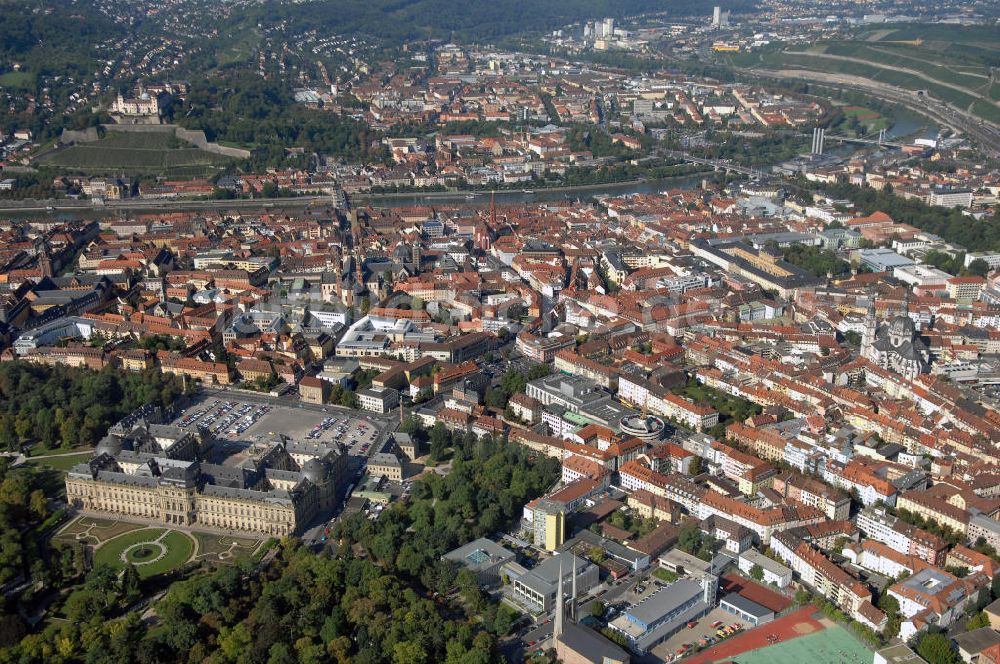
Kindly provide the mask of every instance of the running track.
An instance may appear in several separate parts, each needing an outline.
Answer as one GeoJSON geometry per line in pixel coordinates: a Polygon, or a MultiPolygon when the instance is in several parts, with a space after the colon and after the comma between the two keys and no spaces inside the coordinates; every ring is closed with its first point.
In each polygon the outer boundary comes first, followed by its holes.
{"type": "Polygon", "coordinates": [[[796,631],[795,626],[800,623],[809,623],[813,628],[812,634],[823,630],[824,626],[811,616],[816,612],[815,606],[807,606],[772,622],[733,637],[716,646],[703,651],[691,657],[679,660],[685,664],[708,664],[712,662],[726,661],[742,653],[772,645],[768,640],[768,635],[773,634],[777,636],[776,644],[806,635],[796,631]]]}

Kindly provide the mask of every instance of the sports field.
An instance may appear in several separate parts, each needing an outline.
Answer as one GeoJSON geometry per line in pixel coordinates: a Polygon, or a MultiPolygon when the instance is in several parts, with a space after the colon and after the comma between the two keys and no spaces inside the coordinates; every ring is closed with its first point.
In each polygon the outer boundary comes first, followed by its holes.
{"type": "Polygon", "coordinates": [[[710,664],[733,661],[743,664],[870,664],[873,654],[849,634],[846,630],[825,618],[817,619],[815,607],[806,606],[772,622],[750,630],[713,647],[681,660],[687,664],[710,664]]]}
{"type": "Polygon", "coordinates": [[[873,653],[863,646],[842,627],[833,625],[820,632],[744,653],[733,658],[738,664],[868,664],[872,661],[873,653]]]}

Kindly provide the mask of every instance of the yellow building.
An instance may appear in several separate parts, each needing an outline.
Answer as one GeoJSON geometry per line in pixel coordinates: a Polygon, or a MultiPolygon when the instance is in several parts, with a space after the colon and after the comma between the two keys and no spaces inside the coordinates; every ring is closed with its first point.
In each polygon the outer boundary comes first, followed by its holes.
{"type": "Polygon", "coordinates": [[[91,461],[72,467],[65,479],[67,502],[72,508],[86,513],[157,522],[171,526],[218,529],[278,537],[296,533],[317,514],[333,509],[346,465],[346,455],[341,448],[323,444],[296,443],[282,439],[253,446],[230,464],[213,464],[200,460],[207,446],[200,437],[176,427],[151,424],[142,417],[131,417],[116,425],[99,444],[91,461]]]}
{"type": "Polygon", "coordinates": [[[532,521],[534,537],[534,543],[548,551],[554,551],[565,542],[565,525],[566,511],[564,506],[558,502],[546,499],[539,499],[528,505],[532,515],[532,521]]]}

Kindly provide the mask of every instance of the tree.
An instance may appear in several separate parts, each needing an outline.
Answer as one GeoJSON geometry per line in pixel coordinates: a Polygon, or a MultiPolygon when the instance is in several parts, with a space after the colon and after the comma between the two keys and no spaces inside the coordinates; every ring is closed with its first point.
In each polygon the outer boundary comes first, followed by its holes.
{"type": "Polygon", "coordinates": [[[968,265],[967,270],[970,275],[984,277],[988,275],[990,271],[989,264],[984,260],[980,258],[976,258],[968,265]]]}
{"type": "Polygon", "coordinates": [[[487,406],[499,410],[505,410],[509,397],[503,389],[488,387],[485,397],[485,402],[487,406]]]}
{"type": "Polygon", "coordinates": [[[355,392],[351,390],[344,390],[341,394],[338,401],[339,405],[349,408],[358,408],[359,401],[355,392]]]}
{"type": "Polygon", "coordinates": [[[123,603],[127,606],[138,600],[141,596],[139,575],[134,565],[128,564],[121,573],[119,582],[123,599],[123,603]]]}
{"type": "Polygon", "coordinates": [[[837,256],[835,252],[801,244],[793,244],[784,250],[784,259],[792,264],[804,269],[819,277],[824,277],[828,275],[836,276],[848,273],[850,269],[850,264],[837,256]]]}
{"type": "Polygon", "coordinates": [[[901,624],[900,611],[900,606],[898,600],[894,596],[884,591],[879,597],[878,602],[878,606],[887,616],[887,624],[883,634],[884,638],[889,639],[895,638],[898,635],[901,624]]]}
{"type": "Polygon", "coordinates": [[[949,573],[959,578],[963,578],[969,575],[969,567],[963,566],[950,565],[945,567],[945,570],[949,573]]]}
{"type": "Polygon", "coordinates": [[[64,612],[67,618],[74,622],[86,622],[95,618],[101,618],[104,614],[106,603],[103,593],[95,590],[85,588],[72,592],[67,599],[64,606],[64,612]]]}
{"type": "Polygon", "coordinates": [[[433,461],[437,461],[443,458],[451,439],[450,433],[442,422],[436,422],[430,431],[429,437],[430,441],[430,455],[433,461]]]}
{"type": "Polygon", "coordinates": [[[252,637],[245,624],[241,622],[231,628],[223,626],[219,632],[218,641],[219,648],[229,661],[238,661],[242,654],[248,651],[252,643],[252,637]]]}
{"type": "Polygon", "coordinates": [[[531,366],[526,373],[526,377],[528,382],[550,375],[552,371],[552,367],[548,364],[542,363],[531,366]]]}
{"type": "Polygon", "coordinates": [[[681,529],[678,535],[678,541],[677,546],[683,551],[690,554],[694,554],[701,548],[703,541],[703,534],[697,522],[693,521],[689,521],[681,529]]]}
{"type": "Polygon", "coordinates": [[[917,649],[918,654],[922,657],[930,664],[955,664],[956,660],[956,655],[951,642],[946,635],[939,633],[927,633],[921,638],[917,649]]]}
{"type": "Polygon", "coordinates": [[[508,398],[515,394],[525,392],[527,381],[524,374],[513,369],[509,369],[502,377],[500,386],[508,398]]]}
{"type": "MultiPolygon", "coordinates": [[[[249,563],[206,571],[189,579],[174,582],[156,608],[163,629],[147,635],[135,616],[122,617],[139,582],[132,569],[120,572],[102,565],[94,569],[63,604],[64,615],[74,618],[23,636],[23,624],[2,618],[13,610],[0,605],[0,646],[13,643],[3,654],[4,661],[211,661],[216,664],[316,662],[419,662],[492,663],[500,660],[496,639],[510,633],[518,615],[480,591],[475,575],[441,558],[448,551],[489,533],[511,528],[527,502],[542,495],[559,478],[559,461],[535,454],[521,445],[484,438],[457,451],[450,474],[429,474],[415,481],[409,500],[393,503],[375,521],[362,514],[345,517],[336,524],[325,553],[318,556],[292,538],[276,544],[266,570],[249,563]],[[462,597],[450,595],[457,586],[462,597]]],[[[11,479],[30,476],[31,469],[9,469],[0,485],[0,509],[29,516],[29,495],[35,484],[11,479]]],[[[53,560],[52,574],[71,581],[80,577],[76,554],[86,552],[82,543],[60,545],[38,561],[53,560]]],[[[20,522],[0,531],[0,535],[20,544],[20,522]]],[[[440,443],[451,443],[451,432],[434,433],[440,443]]],[[[2,379],[5,366],[0,366],[0,391],[8,387],[2,379]]],[[[23,555],[11,569],[24,570],[23,555]]]]}
{"type": "Polygon", "coordinates": [[[29,500],[29,509],[38,521],[44,521],[48,515],[48,508],[47,501],[43,492],[39,489],[36,489],[31,492],[29,500]]]}
{"type": "Polygon", "coordinates": [[[411,641],[402,641],[395,644],[393,650],[393,664],[425,664],[427,657],[425,650],[418,643],[411,641]]]}
{"type": "Polygon", "coordinates": [[[754,564],[751,568],[749,574],[751,578],[759,582],[764,580],[764,571],[762,567],[758,564],[754,564]]]}
{"type": "Polygon", "coordinates": [[[964,259],[964,255],[956,256],[944,251],[936,250],[929,250],[925,256],[924,262],[936,268],[954,275],[959,273],[964,259]]]}
{"type": "Polygon", "coordinates": [[[15,432],[18,439],[23,441],[27,439],[33,428],[33,424],[30,418],[22,416],[18,416],[15,421],[15,432]]]}
{"type": "Polygon", "coordinates": [[[691,461],[689,467],[689,475],[695,476],[701,473],[702,467],[702,460],[700,456],[694,456],[691,461]]]}
{"type": "Polygon", "coordinates": [[[21,616],[15,612],[11,613],[4,611],[0,616],[0,648],[8,648],[14,646],[24,637],[27,632],[27,625],[21,616]]]}
{"type": "Polygon", "coordinates": [[[981,628],[990,626],[990,621],[988,615],[982,610],[966,622],[966,630],[970,631],[981,628]]]}
{"type": "Polygon", "coordinates": [[[812,599],[812,597],[808,590],[801,588],[796,591],[794,598],[794,603],[801,606],[809,603],[812,599]]]}
{"type": "Polygon", "coordinates": [[[417,437],[422,435],[426,435],[424,431],[421,422],[412,414],[405,418],[399,429],[400,433],[405,433],[413,437],[417,437]]]}
{"type": "Polygon", "coordinates": [[[594,600],[590,606],[590,612],[593,617],[598,618],[604,614],[606,608],[604,602],[598,600],[594,600]]]}

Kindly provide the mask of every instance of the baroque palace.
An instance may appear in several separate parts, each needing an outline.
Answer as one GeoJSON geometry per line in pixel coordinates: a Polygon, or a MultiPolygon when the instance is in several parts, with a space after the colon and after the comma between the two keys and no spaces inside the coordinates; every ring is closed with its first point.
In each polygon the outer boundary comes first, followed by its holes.
{"type": "Polygon", "coordinates": [[[174,526],[228,530],[278,537],[300,532],[316,515],[329,513],[334,508],[346,466],[346,452],[338,445],[296,442],[283,437],[251,446],[214,464],[208,461],[214,446],[207,431],[192,432],[162,423],[160,409],[146,407],[117,423],[100,442],[92,459],[71,469],[66,478],[67,500],[72,507],[86,513],[155,522],[174,526]]]}

